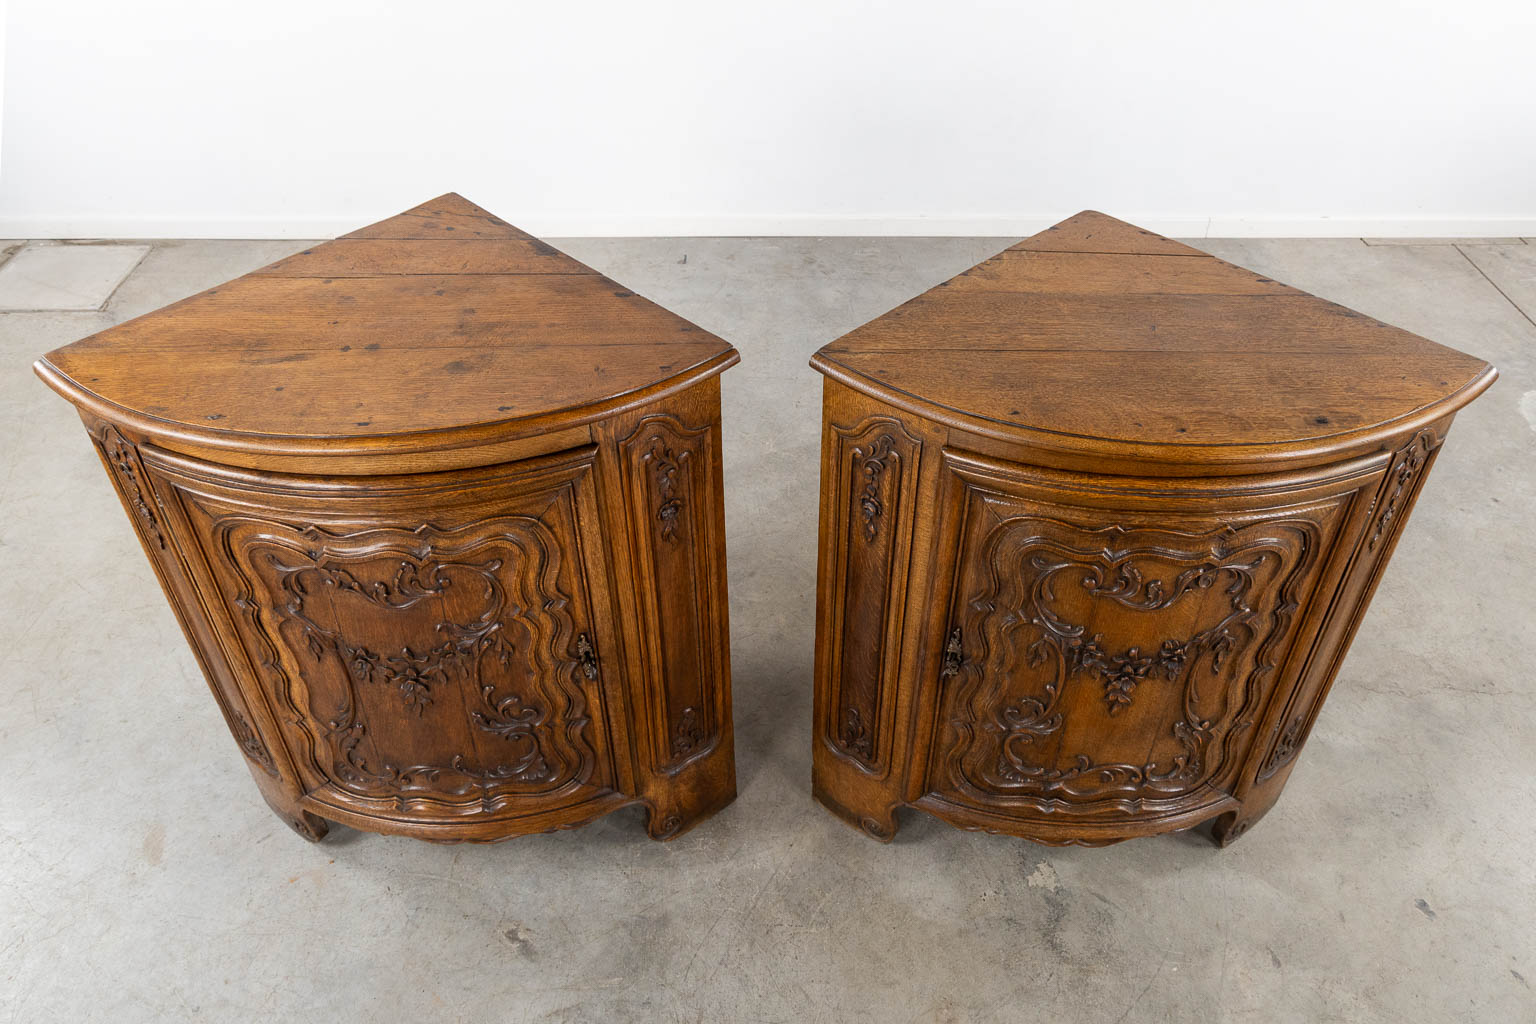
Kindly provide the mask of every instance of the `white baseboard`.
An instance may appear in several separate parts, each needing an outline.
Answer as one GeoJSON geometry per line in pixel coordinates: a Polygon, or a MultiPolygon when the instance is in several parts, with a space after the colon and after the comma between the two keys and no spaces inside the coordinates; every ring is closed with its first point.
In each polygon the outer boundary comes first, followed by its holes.
{"type": "MultiPolygon", "coordinates": [[[[978,217],[763,215],[652,216],[530,213],[520,218],[514,210],[502,213],[512,223],[542,237],[867,236],[1023,237],[1035,233],[1077,211],[1065,210],[1050,215],[978,217]]],[[[1420,238],[1447,237],[1536,237],[1536,216],[1492,218],[1250,217],[1235,216],[1191,217],[1139,215],[1132,211],[1106,211],[1147,229],[1176,238],[1271,237],[1420,238]]],[[[0,216],[0,239],[102,238],[125,239],[197,238],[256,239],[321,239],[343,234],[383,215],[295,218],[213,218],[58,216],[0,216]]]]}

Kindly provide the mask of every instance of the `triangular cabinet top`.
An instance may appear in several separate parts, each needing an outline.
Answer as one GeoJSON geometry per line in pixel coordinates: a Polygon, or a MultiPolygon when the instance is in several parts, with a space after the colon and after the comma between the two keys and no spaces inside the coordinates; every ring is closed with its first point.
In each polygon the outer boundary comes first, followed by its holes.
{"type": "Polygon", "coordinates": [[[213,448],[284,455],[362,453],[406,446],[448,448],[520,438],[576,426],[681,389],[730,366],[739,358],[732,346],[453,193],[51,352],[35,365],[43,380],[86,411],[144,433],[213,448]]]}
{"type": "Polygon", "coordinates": [[[1492,383],[1497,372],[1485,362],[1100,213],[1087,211],[1033,236],[823,347],[811,361],[818,371],[889,404],[965,431],[1033,446],[1051,462],[1087,468],[1181,466],[1227,473],[1312,464],[1369,451],[1406,432],[1455,412],[1492,383]]]}

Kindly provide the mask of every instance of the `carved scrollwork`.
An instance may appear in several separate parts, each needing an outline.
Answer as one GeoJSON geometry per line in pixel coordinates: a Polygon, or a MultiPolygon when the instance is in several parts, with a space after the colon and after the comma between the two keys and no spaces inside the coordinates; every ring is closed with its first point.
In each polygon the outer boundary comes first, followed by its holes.
{"type": "MultiPolygon", "coordinates": [[[[500,558],[478,563],[429,560],[401,562],[392,582],[361,583],[351,571],[331,563],[321,551],[311,552],[319,558],[288,565],[269,553],[268,560],[285,597],[285,617],[299,624],[307,648],[315,658],[335,657],[356,685],[380,684],[396,689],[403,707],[419,717],[433,702],[434,690],[440,686],[477,691],[482,705],[468,711],[478,728],[508,743],[512,750],[511,759],[487,768],[476,767],[465,754],[454,754],[449,766],[463,776],[483,782],[543,782],[553,777],[536,729],[547,717],[540,708],[526,704],[518,694],[500,694],[495,684],[481,683],[485,658],[507,667],[517,653],[500,620],[507,596],[498,575],[504,564],[500,558]],[[434,628],[447,639],[421,653],[403,645],[399,655],[382,656],[349,641],[340,630],[324,627],[309,614],[305,604],[315,586],[353,593],[382,608],[400,610],[449,592],[455,578],[477,580],[485,589],[484,612],[471,623],[443,620],[434,628]]],[[[387,763],[371,768],[358,749],[367,729],[358,719],[355,700],[343,705],[327,725],[338,738],[341,754],[335,768],[342,779],[359,784],[441,780],[444,768],[427,764],[403,769],[387,763]]]]}
{"type": "Polygon", "coordinates": [[[864,722],[861,712],[855,707],[849,706],[844,708],[841,726],[837,734],[837,742],[847,752],[866,761],[871,760],[873,755],[872,738],[864,722]]]}
{"type": "Polygon", "coordinates": [[[147,485],[138,461],[136,449],[113,427],[109,425],[100,430],[99,441],[103,451],[118,480],[130,506],[148,534],[162,550],[167,546],[159,520],[146,495],[147,485]]]}
{"type": "Polygon", "coordinates": [[[699,713],[696,707],[689,706],[683,709],[674,728],[671,748],[674,758],[685,757],[698,749],[704,737],[699,720],[699,713]]]}
{"type": "Polygon", "coordinates": [[[863,522],[863,532],[867,542],[873,542],[877,536],[885,510],[885,504],[881,497],[881,478],[896,455],[894,437],[888,433],[880,433],[867,447],[857,446],[852,449],[853,458],[860,463],[864,484],[857,496],[857,506],[863,522]]]}
{"type": "Polygon", "coordinates": [[[1037,574],[1034,622],[1044,633],[1028,650],[1028,665],[1036,668],[1055,652],[1062,653],[1067,676],[1087,673],[1101,679],[1108,713],[1114,715],[1133,704],[1135,689],[1149,677],[1177,681],[1190,661],[1209,654],[1210,673],[1218,674],[1237,640],[1233,630],[1253,616],[1243,597],[1252,589],[1254,567],[1201,565],[1182,571],[1170,585],[1158,579],[1144,579],[1140,569],[1128,561],[1112,567],[1113,571],[1037,557],[1031,563],[1037,574]],[[1110,656],[1102,647],[1103,633],[1084,636],[1085,631],[1052,615],[1044,599],[1051,593],[1051,575],[1071,569],[1082,569],[1081,584],[1088,593],[1139,611],[1157,611],[1170,607],[1191,591],[1208,589],[1226,572],[1232,574],[1230,613],[1214,625],[1191,636],[1164,639],[1156,651],[1145,653],[1137,645],[1110,656]]]}
{"type": "Polygon", "coordinates": [[[639,565],[636,598],[658,642],[646,649],[646,679],[655,703],[648,745],[657,769],[672,773],[709,750],[720,733],[715,679],[722,670],[712,633],[717,616],[710,580],[716,547],[712,497],[715,435],[712,426],[691,426],[669,413],[644,416],[618,446],[628,484],[626,493],[631,551],[639,565]]]}
{"type": "Polygon", "coordinates": [[[663,541],[673,542],[677,539],[679,528],[679,518],[684,509],[681,484],[679,480],[680,466],[679,457],[661,436],[654,436],[643,458],[650,464],[655,492],[655,518],[659,524],[658,533],[663,541]]]}
{"type": "Polygon", "coordinates": [[[268,651],[262,663],[278,682],[277,690],[318,745],[316,769],[361,797],[492,797],[502,786],[550,788],[572,778],[586,779],[594,765],[582,693],[574,682],[580,663],[567,653],[575,632],[556,582],[559,576],[559,548],[538,519],[510,515],[448,532],[427,524],[410,531],[385,527],[335,531],[235,514],[217,520],[214,535],[243,583],[234,603],[268,651]],[[430,725],[406,732],[380,701],[385,694],[412,719],[432,716],[430,725]],[[295,658],[305,686],[297,692],[286,678],[284,647],[295,658]],[[399,646],[384,650],[379,639],[393,637],[399,646]],[[307,706],[292,703],[295,692],[307,694],[307,706]]]}
{"type": "Polygon", "coordinates": [[[850,426],[828,425],[836,444],[836,480],[833,500],[841,510],[829,577],[835,581],[828,635],[820,641],[837,654],[828,661],[828,690],[817,732],[831,749],[870,773],[883,769],[880,751],[890,749],[886,737],[893,715],[888,679],[894,673],[892,624],[901,613],[911,540],[910,524],[917,487],[916,473],[922,445],[897,418],[871,415],[850,426]]]}
{"type": "Polygon", "coordinates": [[[1299,606],[1298,586],[1317,554],[1319,527],[1308,519],[1291,519],[1201,533],[1112,527],[1089,530],[1059,521],[1020,517],[1002,521],[979,550],[985,585],[968,603],[966,633],[978,639],[972,657],[955,665],[960,678],[952,726],[964,739],[949,756],[951,774],[963,789],[1061,799],[1177,795],[1198,786],[1216,768],[1211,753],[1248,725],[1263,682],[1276,670],[1277,650],[1299,606]],[[1107,715],[1117,716],[1136,706],[1138,689],[1155,681],[1172,688],[1155,706],[1179,710],[1147,761],[1102,760],[1059,747],[1068,716],[1088,713],[1086,703],[1066,696],[1078,678],[1095,680],[1107,715]],[[1092,621],[1121,622],[1093,611],[1102,602],[1137,613],[1123,624],[1143,636],[1159,622],[1195,623],[1198,628],[1156,640],[1107,645],[1104,632],[1084,625],[1092,621]],[[1246,679],[1225,679],[1231,662],[1250,665],[1246,679]],[[1221,594],[1214,610],[1203,596],[1206,592],[1221,594]],[[1036,681],[1024,694],[1017,691],[1028,679],[1036,681]]]}
{"type": "Polygon", "coordinates": [[[1305,728],[1305,714],[1298,714],[1289,721],[1276,740],[1275,745],[1263,764],[1259,774],[1259,780],[1270,778],[1281,768],[1292,759],[1300,748],[1305,728]]]}
{"type": "Polygon", "coordinates": [[[232,732],[245,755],[261,767],[269,775],[275,778],[278,774],[273,758],[248,721],[241,715],[231,709],[228,714],[232,732]]]}
{"type": "Polygon", "coordinates": [[[1407,506],[1409,495],[1417,478],[1433,452],[1439,446],[1439,438],[1433,430],[1425,429],[1418,432],[1403,448],[1399,449],[1389,470],[1389,490],[1380,503],[1367,547],[1367,551],[1374,551],[1381,541],[1389,534],[1407,506]]]}

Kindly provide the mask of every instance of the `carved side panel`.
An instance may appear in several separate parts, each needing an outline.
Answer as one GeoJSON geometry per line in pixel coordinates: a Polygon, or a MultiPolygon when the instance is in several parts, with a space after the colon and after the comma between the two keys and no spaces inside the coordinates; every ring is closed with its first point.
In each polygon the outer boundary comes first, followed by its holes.
{"type": "Polygon", "coordinates": [[[577,491],[590,485],[590,455],[527,473],[489,468],[480,484],[427,476],[401,484],[300,481],[234,487],[171,476],[178,506],[194,530],[269,704],[274,710],[313,797],[366,815],[405,810],[418,817],[457,820],[478,814],[533,813],[601,793],[609,783],[599,724],[603,647],[584,584],[577,491]]]}
{"type": "Polygon", "coordinates": [[[716,681],[720,642],[715,625],[719,614],[712,599],[720,539],[714,537],[713,434],[710,426],[690,427],[671,415],[658,414],[644,418],[618,446],[628,489],[627,502],[632,546],[640,568],[640,597],[654,628],[648,630],[646,657],[651,687],[651,743],[655,768],[672,772],[712,749],[720,735],[722,688],[716,681]]]}
{"type": "Polygon", "coordinates": [[[143,468],[136,448],[127,442],[115,428],[104,424],[94,436],[102,455],[114,476],[123,500],[137,520],[144,536],[158,549],[165,550],[166,542],[158,510],[151,506],[153,495],[145,480],[143,468]]]}
{"type": "Polygon", "coordinates": [[[1401,521],[1411,503],[1424,468],[1441,441],[1435,430],[1426,428],[1420,431],[1404,446],[1395,453],[1393,463],[1389,470],[1385,492],[1378,500],[1367,549],[1373,553],[1401,521]]]}
{"type": "Polygon", "coordinates": [[[1166,809],[1232,783],[1256,722],[1278,686],[1277,673],[1294,639],[1299,610],[1308,600],[1348,499],[1336,497],[1259,512],[1155,517],[1056,505],[970,488],[965,492],[953,621],[941,663],[941,744],[930,782],[936,792],[957,803],[1069,814],[1166,809]]]}
{"type": "Polygon", "coordinates": [[[153,566],[228,726],[243,754],[269,776],[277,779],[280,774],[272,753],[252,724],[249,713],[237,691],[214,670],[196,632],[188,620],[189,611],[178,603],[169,575],[179,572],[172,546],[168,544],[164,510],[147,475],[137,448],[129,442],[111,424],[101,423],[92,428],[91,435],[124,505],[132,518],[153,566]]]}
{"type": "Polygon", "coordinates": [[[1435,428],[1423,428],[1396,450],[1369,511],[1365,543],[1356,563],[1356,572],[1366,578],[1330,658],[1315,669],[1293,696],[1290,705],[1271,729],[1268,749],[1256,773],[1256,781],[1263,782],[1273,777],[1295,759],[1312,727],[1331,682],[1339,668],[1381,572],[1393,538],[1401,529],[1443,438],[1435,428]]]}
{"type": "Polygon", "coordinates": [[[894,689],[905,579],[910,551],[911,521],[921,443],[892,418],[875,417],[848,428],[833,425],[837,472],[833,504],[837,533],[833,543],[830,576],[834,583],[827,643],[834,653],[826,686],[826,721],[821,724],[821,735],[833,750],[867,770],[877,771],[889,763],[888,736],[894,711],[894,689]]]}

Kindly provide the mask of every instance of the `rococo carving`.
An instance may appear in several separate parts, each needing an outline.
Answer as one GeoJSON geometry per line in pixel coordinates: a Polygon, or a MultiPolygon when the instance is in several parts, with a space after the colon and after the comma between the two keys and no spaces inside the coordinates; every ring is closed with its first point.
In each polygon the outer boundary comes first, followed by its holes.
{"type": "Polygon", "coordinates": [[[311,660],[299,659],[312,707],[293,709],[329,753],[320,771],[362,795],[487,795],[499,786],[551,785],[591,770],[591,751],[582,734],[589,721],[574,676],[581,662],[568,651],[574,643],[565,597],[555,589],[556,551],[537,519],[509,516],[452,532],[426,525],[412,531],[376,527],[343,533],[230,515],[217,524],[228,557],[244,579],[248,565],[272,593],[268,625],[250,579],[236,601],[268,648],[267,667],[278,679],[280,693],[292,696],[277,652],[280,645],[311,660]],[[439,759],[403,763],[372,742],[364,708],[372,692],[389,692],[402,710],[416,718],[441,707],[438,729],[423,731],[447,743],[468,743],[463,726],[452,726],[452,715],[465,715],[473,730],[498,740],[496,756],[476,755],[473,744],[439,759]],[[353,636],[336,606],[347,598],[367,603],[365,619],[386,630],[389,622],[416,623],[412,636],[433,619],[434,644],[403,643],[391,651],[353,636]],[[445,617],[432,612],[448,606],[473,610],[445,617]],[[512,687],[517,676],[533,691],[512,687]]]}
{"type": "Polygon", "coordinates": [[[247,720],[231,708],[228,713],[232,731],[238,743],[245,755],[261,767],[266,773],[275,778],[279,775],[271,755],[247,720]]]}
{"type": "Polygon", "coordinates": [[[1125,560],[1108,572],[1098,566],[1089,566],[1037,556],[1030,560],[1036,575],[1033,624],[1042,627],[1042,636],[1028,650],[1028,664],[1035,668],[1056,652],[1063,656],[1066,676],[1088,673],[1102,680],[1108,713],[1113,715],[1132,704],[1134,689],[1150,676],[1177,682],[1187,663],[1209,653],[1210,674],[1216,675],[1236,642],[1234,629],[1252,619],[1253,611],[1246,602],[1252,587],[1254,565],[1203,565],[1185,570],[1167,587],[1160,579],[1145,580],[1140,569],[1125,560]],[[1136,645],[1111,656],[1102,647],[1103,633],[1085,636],[1086,630],[1055,617],[1046,605],[1054,574],[1071,569],[1081,570],[1080,582],[1087,593],[1143,612],[1169,608],[1189,591],[1209,589],[1225,573],[1232,573],[1231,605],[1226,617],[1190,637],[1164,639],[1156,651],[1145,654],[1136,645]]]}
{"type": "Polygon", "coordinates": [[[980,790],[1085,799],[1142,794],[1176,795],[1201,783],[1216,768],[1211,756],[1217,745],[1248,725],[1260,686],[1275,669],[1278,647],[1295,614],[1302,571],[1316,555],[1317,525],[1308,520],[1288,520],[1198,534],[1170,531],[1138,531],[1132,543],[1113,545],[1131,532],[1115,526],[1089,532],[1058,521],[1021,518],[1007,520],[993,532],[982,553],[988,584],[970,603],[967,630],[982,648],[966,661],[945,659],[963,678],[953,727],[972,740],[950,755],[960,784],[980,790]],[[1179,709],[1163,743],[1143,762],[1105,761],[1055,748],[1070,713],[1085,714],[1087,705],[1065,699],[1071,682],[1081,676],[1097,681],[1106,715],[1115,716],[1135,705],[1137,688],[1155,680],[1172,688],[1157,704],[1179,709]],[[1151,647],[1128,643],[1112,654],[1102,635],[1059,610],[1065,588],[1077,588],[1079,609],[1106,602],[1160,619],[1190,602],[1192,607],[1207,607],[1189,596],[1214,591],[1221,595],[1220,607],[1195,631],[1168,637],[1151,647]],[[1250,650],[1254,652],[1247,680],[1220,680],[1229,663],[1250,650]],[[1033,680],[1029,692],[1017,694],[1014,683],[1033,680]]]}
{"type": "Polygon", "coordinates": [[[115,428],[106,425],[100,433],[101,445],[120,482],[129,503],[138,519],[160,548],[164,549],[167,545],[156,512],[150,507],[142,474],[134,447],[127,442],[115,428]]]}
{"type": "Polygon", "coordinates": [[[694,752],[705,738],[699,722],[699,713],[696,707],[689,706],[683,709],[676,724],[673,735],[672,750],[673,757],[684,757],[694,752]]]}
{"type": "Polygon", "coordinates": [[[869,761],[873,759],[872,737],[864,723],[862,713],[851,705],[844,708],[841,724],[836,735],[837,742],[845,751],[865,761],[869,761]]]}
{"type": "Polygon", "coordinates": [[[857,505],[864,524],[863,530],[866,541],[872,542],[877,536],[885,509],[881,494],[881,479],[891,461],[895,458],[895,440],[890,433],[880,433],[868,447],[857,446],[852,449],[852,456],[860,465],[864,484],[857,497],[857,505]]]}
{"type": "Polygon", "coordinates": [[[685,506],[679,481],[680,464],[678,456],[659,435],[653,437],[643,459],[650,463],[655,491],[655,518],[659,524],[658,533],[663,541],[676,541],[679,528],[679,518],[685,506]]]}
{"type": "Polygon", "coordinates": [[[1259,775],[1260,780],[1266,779],[1272,776],[1282,767],[1292,759],[1300,747],[1305,726],[1305,713],[1292,718],[1281,732],[1272,750],[1262,766],[1259,775]]]}
{"type": "Polygon", "coordinates": [[[691,427],[669,413],[645,416],[619,446],[629,480],[633,547],[644,588],[638,595],[647,616],[653,616],[658,642],[648,655],[648,675],[657,710],[652,741],[659,768],[672,773],[711,748],[719,732],[716,709],[710,697],[717,668],[708,626],[715,619],[705,590],[700,586],[701,560],[711,542],[708,483],[712,456],[712,429],[708,426],[691,427]]]}
{"type": "Polygon", "coordinates": [[[834,620],[843,637],[837,645],[841,655],[830,668],[831,678],[819,733],[832,748],[867,771],[879,770],[877,751],[888,747],[881,733],[892,715],[884,680],[893,667],[887,664],[890,620],[911,541],[903,526],[916,491],[915,467],[922,444],[895,418],[871,415],[848,427],[833,425],[838,438],[836,499],[845,511],[838,518],[845,523],[832,553],[836,581],[834,620]]]}
{"type": "Polygon", "coordinates": [[[1372,552],[1390,531],[1406,507],[1413,483],[1439,443],[1438,435],[1432,430],[1427,428],[1420,431],[1402,448],[1395,454],[1393,467],[1389,470],[1390,488],[1377,513],[1367,549],[1372,552]]]}

